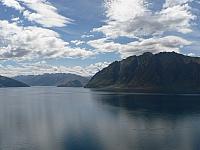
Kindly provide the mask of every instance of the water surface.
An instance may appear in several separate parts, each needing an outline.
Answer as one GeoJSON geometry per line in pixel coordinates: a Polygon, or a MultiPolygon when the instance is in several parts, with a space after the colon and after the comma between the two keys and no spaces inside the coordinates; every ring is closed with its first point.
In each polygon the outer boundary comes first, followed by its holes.
{"type": "Polygon", "coordinates": [[[200,150],[200,96],[196,95],[164,95],[160,94],[156,95],[135,94],[127,93],[119,93],[99,92],[81,88],[67,88],[45,87],[33,87],[29,88],[10,88],[0,89],[0,149],[5,150],[89,150],[87,149],[96,150],[200,150]]]}

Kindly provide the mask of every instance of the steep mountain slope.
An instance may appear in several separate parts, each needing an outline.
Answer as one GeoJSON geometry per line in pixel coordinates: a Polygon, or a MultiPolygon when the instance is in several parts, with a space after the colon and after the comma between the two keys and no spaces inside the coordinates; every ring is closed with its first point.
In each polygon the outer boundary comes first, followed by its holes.
{"type": "Polygon", "coordinates": [[[140,56],[132,56],[119,62],[117,61],[113,63],[106,68],[96,74],[89,82],[85,87],[92,88],[129,89],[137,91],[180,91],[200,91],[200,58],[186,56],[172,52],[166,52],[162,53],[154,55],[150,53],[145,53],[140,56]]]}
{"type": "Polygon", "coordinates": [[[13,79],[2,76],[0,76],[0,87],[29,87],[27,84],[17,81],[13,79]]]}
{"type": "Polygon", "coordinates": [[[70,81],[77,80],[81,82],[83,84],[81,85],[86,85],[89,80],[89,78],[83,77],[78,75],[72,74],[57,73],[55,74],[50,74],[36,75],[20,76],[14,77],[14,79],[25,83],[31,86],[56,86],[65,84],[70,81]]]}

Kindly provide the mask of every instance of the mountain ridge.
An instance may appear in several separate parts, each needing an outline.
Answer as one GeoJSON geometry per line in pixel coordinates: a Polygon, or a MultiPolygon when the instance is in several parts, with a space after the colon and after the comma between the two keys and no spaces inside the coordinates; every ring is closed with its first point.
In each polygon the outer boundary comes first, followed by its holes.
{"type": "Polygon", "coordinates": [[[173,52],[165,52],[154,54],[148,52],[142,55],[138,56],[131,56],[121,61],[116,61],[111,64],[93,76],[92,78],[85,87],[87,88],[106,89],[127,89],[132,91],[141,92],[181,92],[188,91],[186,92],[200,91],[200,57],[193,57],[187,56],[173,52]]]}
{"type": "Polygon", "coordinates": [[[78,80],[84,85],[86,85],[89,80],[89,78],[74,74],[68,73],[44,73],[46,74],[38,75],[29,75],[25,76],[25,75],[13,77],[13,79],[23,82],[31,86],[59,86],[65,84],[70,81],[77,80],[78,80]]]}
{"type": "Polygon", "coordinates": [[[3,76],[0,75],[0,85],[1,89],[3,87],[28,87],[30,86],[22,82],[15,80],[14,79],[3,76]]]}
{"type": "Polygon", "coordinates": [[[70,81],[64,84],[58,85],[58,87],[83,87],[82,83],[78,80],[72,80],[74,81],[70,81]]]}

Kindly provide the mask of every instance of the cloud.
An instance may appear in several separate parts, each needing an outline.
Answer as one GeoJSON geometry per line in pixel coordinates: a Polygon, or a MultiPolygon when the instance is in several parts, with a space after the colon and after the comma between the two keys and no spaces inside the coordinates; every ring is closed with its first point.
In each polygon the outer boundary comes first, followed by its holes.
{"type": "Polygon", "coordinates": [[[23,8],[18,1],[14,0],[0,0],[1,3],[5,6],[13,8],[17,10],[22,11],[24,10],[24,6],[23,8]]]}
{"type": "Polygon", "coordinates": [[[10,19],[14,22],[16,22],[20,21],[20,18],[19,17],[17,17],[10,19]]]}
{"type": "Polygon", "coordinates": [[[106,67],[111,63],[107,62],[100,62],[83,67],[79,66],[68,67],[64,66],[53,66],[48,64],[44,61],[40,61],[42,62],[32,63],[24,63],[18,64],[18,66],[14,65],[16,66],[9,65],[5,66],[0,65],[0,74],[4,76],[8,76],[11,77],[19,75],[35,75],[47,73],[68,73],[77,74],[83,76],[91,76],[93,75],[100,70],[106,67]]]}
{"type": "Polygon", "coordinates": [[[94,52],[79,48],[71,48],[68,44],[68,42],[63,41],[58,33],[52,30],[38,27],[32,26],[25,27],[19,26],[15,23],[10,23],[7,21],[0,20],[0,50],[1,48],[0,55],[0,59],[15,59],[20,60],[35,59],[40,58],[42,59],[66,57],[77,57],[84,58],[95,55],[94,54],[94,52]]]}
{"type": "Polygon", "coordinates": [[[99,63],[92,64],[84,68],[86,69],[83,70],[86,70],[86,74],[90,75],[88,76],[93,76],[93,75],[101,70],[106,67],[110,64],[112,63],[110,62],[97,62],[99,63]]]}
{"type": "Polygon", "coordinates": [[[194,0],[166,0],[164,6],[165,7],[170,7],[178,5],[187,4],[188,2],[192,2],[194,0]]]}
{"type": "Polygon", "coordinates": [[[143,0],[105,0],[106,15],[107,19],[105,25],[99,28],[95,28],[93,31],[97,32],[101,32],[108,37],[115,38],[122,36],[131,37],[139,37],[155,35],[161,35],[166,32],[172,31],[176,32],[185,33],[191,32],[191,21],[195,19],[195,16],[191,13],[190,8],[186,0],[182,3],[178,1],[173,3],[169,1],[164,4],[162,10],[154,12],[148,9],[147,1],[143,0]]]}
{"type": "Polygon", "coordinates": [[[188,56],[190,56],[194,57],[196,55],[193,53],[189,53],[188,56]]]}
{"type": "Polygon", "coordinates": [[[81,45],[85,43],[85,41],[78,40],[69,41],[71,42],[71,43],[77,46],[81,45]]]}
{"type": "MultiPolygon", "coordinates": [[[[174,51],[179,53],[183,47],[194,43],[186,38],[188,33],[193,32],[193,22],[196,18],[190,5],[193,0],[165,0],[160,8],[156,10],[150,8],[149,0],[104,0],[105,13],[106,19],[103,25],[97,28],[95,28],[91,31],[102,33],[100,34],[89,33],[81,36],[82,40],[64,41],[58,32],[54,31],[54,27],[63,27],[73,22],[73,20],[59,13],[58,9],[46,0],[0,0],[0,3],[7,7],[17,10],[21,14],[18,16],[10,16],[14,18],[9,21],[4,20],[0,20],[0,60],[14,60],[15,62],[20,64],[17,66],[0,66],[0,74],[5,75],[34,74],[39,74],[57,72],[74,73],[86,76],[94,74],[101,69],[107,66],[110,62],[102,62],[85,66],[78,66],[68,67],[60,65],[61,66],[52,66],[41,60],[56,58],[87,58],[100,53],[107,53],[112,52],[120,54],[122,58],[123,58],[133,55],[139,55],[145,52],[149,52],[156,53],[166,51],[174,51]],[[89,50],[79,47],[81,44],[81,47],[85,45],[93,47],[95,50],[89,50]],[[36,61],[42,61],[38,63],[21,63],[23,60],[36,61]],[[24,17],[28,22],[29,26],[23,25],[24,17]],[[119,39],[125,37],[129,39],[127,43],[119,39]]],[[[152,5],[154,5],[154,1],[152,1],[152,5]]],[[[193,55],[192,53],[188,55],[193,55]]]]}
{"type": "Polygon", "coordinates": [[[57,8],[56,8],[49,3],[49,2],[41,0],[34,1],[32,0],[21,0],[26,6],[34,12],[27,11],[29,10],[24,11],[23,15],[30,21],[35,21],[35,22],[40,24],[44,26],[45,27],[62,27],[72,22],[72,19],[67,18],[59,14],[58,13],[57,8]]]}
{"type": "MultiPolygon", "coordinates": [[[[183,47],[193,43],[184,38],[186,34],[193,32],[193,22],[197,17],[192,13],[192,9],[189,4],[194,0],[165,0],[162,5],[160,9],[155,9],[157,10],[150,9],[150,2],[147,0],[105,0],[104,2],[106,19],[105,23],[100,27],[93,29],[93,32],[99,32],[104,34],[103,38],[98,39],[89,41],[88,44],[96,49],[100,52],[106,53],[107,52],[116,52],[120,54],[123,58],[132,55],[139,55],[145,52],[149,52],[156,53],[166,51],[171,51],[180,52],[183,47]],[[128,43],[123,44],[119,43],[119,37],[126,37],[133,41],[128,43]]],[[[151,5],[156,4],[152,1],[151,5]]]]}
{"type": "Polygon", "coordinates": [[[85,38],[90,38],[95,36],[93,35],[83,35],[80,37],[84,39],[85,38]]]}
{"type": "Polygon", "coordinates": [[[13,8],[20,11],[26,19],[30,20],[29,21],[37,23],[43,26],[44,27],[63,27],[72,22],[73,20],[59,14],[57,8],[55,7],[49,2],[45,0],[0,0],[5,6],[13,8]]]}
{"type": "Polygon", "coordinates": [[[112,40],[108,40],[107,38],[100,38],[102,39],[91,40],[86,43],[96,49],[96,51],[103,53],[114,52],[119,52],[123,45],[118,43],[113,42],[112,40]]]}
{"type": "Polygon", "coordinates": [[[112,52],[118,52],[122,57],[123,58],[133,55],[139,55],[145,52],[149,52],[156,53],[165,51],[172,52],[172,51],[177,52],[179,53],[181,47],[192,44],[192,42],[186,40],[180,37],[176,36],[164,36],[166,37],[159,38],[153,37],[155,38],[144,39],[140,39],[140,41],[136,41],[125,44],[116,43],[109,39],[105,38],[94,40],[89,41],[88,44],[93,47],[99,52],[103,53],[112,52]]]}

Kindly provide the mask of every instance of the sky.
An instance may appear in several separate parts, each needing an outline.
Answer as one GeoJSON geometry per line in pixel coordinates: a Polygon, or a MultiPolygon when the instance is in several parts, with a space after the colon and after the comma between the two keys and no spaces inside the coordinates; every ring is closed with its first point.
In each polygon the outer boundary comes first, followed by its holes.
{"type": "Polygon", "coordinates": [[[200,56],[200,0],[0,0],[0,74],[6,76],[29,75],[34,75],[46,73],[73,73],[85,76],[91,76],[114,61],[124,59],[133,55],[140,55],[146,52],[158,53],[161,52],[175,52],[191,56],[200,56]]]}

